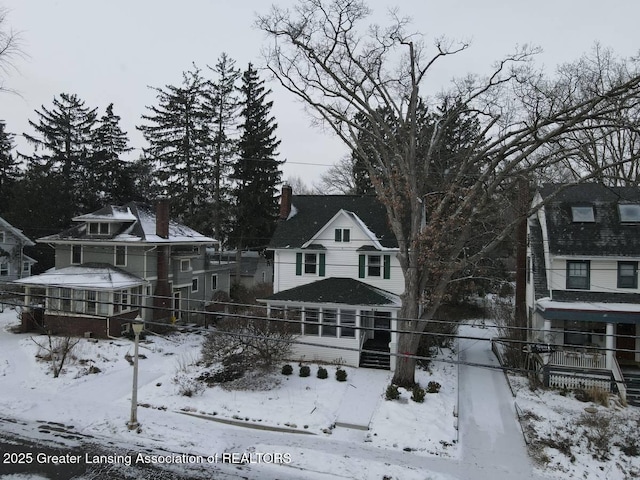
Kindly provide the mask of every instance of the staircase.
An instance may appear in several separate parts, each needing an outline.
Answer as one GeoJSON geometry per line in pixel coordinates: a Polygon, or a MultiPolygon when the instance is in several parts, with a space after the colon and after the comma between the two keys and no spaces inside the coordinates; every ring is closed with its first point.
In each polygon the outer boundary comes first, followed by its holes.
{"type": "Polygon", "coordinates": [[[628,404],[640,407],[640,369],[636,368],[622,367],[623,376],[627,390],[627,400],[628,404]]]}
{"type": "Polygon", "coordinates": [[[388,347],[380,344],[372,340],[367,340],[364,344],[360,356],[360,361],[359,366],[363,368],[369,368],[385,370],[390,370],[390,356],[388,347]]]}

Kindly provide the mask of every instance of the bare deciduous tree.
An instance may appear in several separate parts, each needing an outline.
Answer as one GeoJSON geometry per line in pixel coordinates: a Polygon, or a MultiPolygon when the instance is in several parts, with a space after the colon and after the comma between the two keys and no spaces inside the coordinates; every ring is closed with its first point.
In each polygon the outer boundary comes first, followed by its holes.
{"type": "Polygon", "coordinates": [[[15,68],[14,63],[16,59],[24,55],[21,45],[21,41],[20,34],[9,27],[7,23],[8,15],[8,10],[0,6],[0,91],[14,91],[5,86],[5,77],[9,74],[11,70],[15,68]]]}
{"type": "Polygon", "coordinates": [[[392,11],[389,27],[366,25],[370,10],[362,0],[300,0],[291,11],[274,6],[267,15],[259,16],[256,24],[274,40],[265,54],[267,65],[283,87],[303,101],[316,117],[335,132],[366,166],[377,195],[386,208],[388,220],[400,247],[398,257],[404,278],[405,289],[400,313],[397,349],[401,356],[396,365],[393,383],[404,386],[414,385],[415,356],[422,333],[427,331],[454,275],[492,250],[510,236],[519,219],[499,225],[483,221],[495,214],[496,197],[508,198],[518,179],[576,154],[578,146],[556,143],[564,135],[589,128],[589,122],[597,118],[627,129],[628,117],[622,114],[639,95],[640,76],[635,72],[618,82],[594,83],[590,94],[576,97],[577,78],[551,80],[535,69],[532,62],[538,49],[524,46],[499,61],[487,77],[471,75],[455,81],[447,93],[420,91],[428,75],[445,60],[469,47],[440,38],[430,52],[421,35],[408,33],[409,21],[392,11]],[[481,128],[475,145],[459,158],[440,191],[427,190],[435,153],[441,149],[446,127],[462,116],[479,121],[481,128]],[[432,108],[434,103],[451,106],[442,117],[429,142],[418,150],[419,106],[421,102],[432,108]],[[467,248],[473,239],[474,249],[467,248]],[[367,137],[366,147],[360,140],[367,137]]]}
{"type": "Polygon", "coordinates": [[[347,195],[356,193],[356,185],[353,172],[354,164],[353,156],[348,155],[343,157],[323,174],[321,175],[320,180],[314,187],[320,194],[345,194],[347,195]]]}
{"type": "Polygon", "coordinates": [[[38,353],[42,358],[50,362],[50,367],[53,374],[54,378],[58,378],[68,358],[75,346],[79,343],[79,339],[66,336],[54,336],[50,333],[47,333],[47,343],[36,341],[33,337],[32,340],[45,354],[38,353]]]}

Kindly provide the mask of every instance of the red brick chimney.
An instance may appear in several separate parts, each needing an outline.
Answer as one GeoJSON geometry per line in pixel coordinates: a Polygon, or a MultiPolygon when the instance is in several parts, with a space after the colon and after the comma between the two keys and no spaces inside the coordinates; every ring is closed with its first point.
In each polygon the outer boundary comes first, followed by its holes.
{"type": "MultiPolygon", "coordinates": [[[[172,294],[168,278],[169,273],[170,245],[158,245],[156,254],[157,256],[157,281],[154,292],[154,304],[153,317],[154,321],[168,322],[172,314],[172,294]]],[[[159,199],[156,205],[156,235],[164,239],[169,239],[169,203],[168,199],[163,197],[159,199]]]]}
{"type": "Polygon", "coordinates": [[[280,200],[280,211],[279,220],[286,220],[289,216],[291,209],[292,187],[287,184],[282,185],[282,190],[280,200]]]}
{"type": "Polygon", "coordinates": [[[162,197],[158,199],[156,206],[156,234],[162,238],[168,239],[169,235],[169,201],[167,197],[162,197]]]}

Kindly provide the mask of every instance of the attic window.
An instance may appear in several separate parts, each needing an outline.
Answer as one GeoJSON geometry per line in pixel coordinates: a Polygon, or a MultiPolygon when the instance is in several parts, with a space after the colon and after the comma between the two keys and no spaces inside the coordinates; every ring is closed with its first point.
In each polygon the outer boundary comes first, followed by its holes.
{"type": "Polygon", "coordinates": [[[103,222],[93,222],[89,223],[89,234],[94,235],[108,235],[109,233],[109,223],[103,222]]]}
{"type": "Polygon", "coordinates": [[[572,214],[572,222],[595,222],[594,211],[592,206],[571,206],[572,214]]]}
{"type": "Polygon", "coordinates": [[[619,204],[618,207],[620,217],[620,221],[626,223],[640,223],[640,204],[619,204]]]}

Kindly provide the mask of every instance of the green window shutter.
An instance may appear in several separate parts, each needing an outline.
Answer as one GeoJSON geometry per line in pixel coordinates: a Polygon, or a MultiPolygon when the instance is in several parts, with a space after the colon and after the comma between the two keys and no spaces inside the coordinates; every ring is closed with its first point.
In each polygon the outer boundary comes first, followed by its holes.
{"type": "Polygon", "coordinates": [[[365,278],[365,255],[359,255],[359,278],[365,278]]]}
{"type": "Polygon", "coordinates": [[[325,275],[325,266],[326,264],[325,259],[325,255],[324,253],[320,253],[319,256],[319,275],[320,277],[324,277],[325,275]]]}
{"type": "Polygon", "coordinates": [[[383,278],[386,279],[390,279],[390,255],[384,255],[384,265],[383,278]]]}
{"type": "Polygon", "coordinates": [[[297,252],[296,255],[296,275],[302,275],[302,254],[301,252],[297,252]]]}
{"type": "Polygon", "coordinates": [[[342,242],[342,230],[336,228],[334,231],[334,241],[337,242],[342,242]]]}

